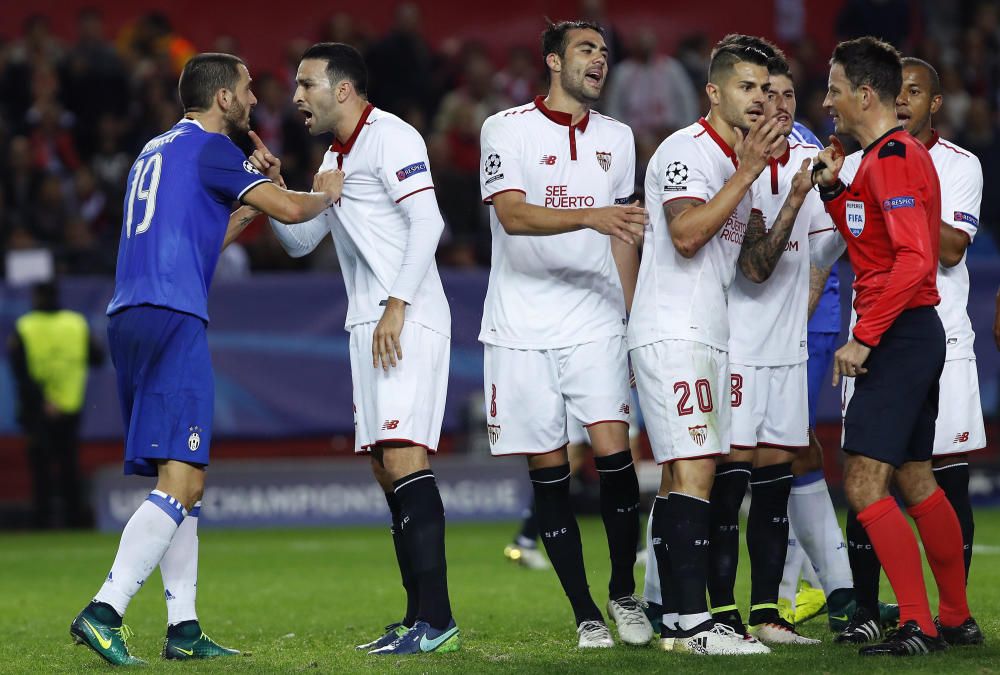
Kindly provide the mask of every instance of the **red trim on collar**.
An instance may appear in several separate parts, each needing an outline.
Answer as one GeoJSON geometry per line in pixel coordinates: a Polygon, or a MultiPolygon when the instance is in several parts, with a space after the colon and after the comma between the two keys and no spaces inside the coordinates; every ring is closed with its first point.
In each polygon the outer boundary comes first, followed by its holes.
{"type": "Polygon", "coordinates": [[[939,140],[939,134],[936,130],[932,129],[932,135],[928,142],[925,145],[926,149],[930,150],[939,140]]]}
{"type": "Polygon", "coordinates": [[[737,158],[734,150],[717,132],[707,121],[703,116],[698,121],[727,157],[729,157],[735,166],[738,166],[737,158]]]}
{"type": "Polygon", "coordinates": [[[778,165],[783,166],[787,164],[790,158],[790,153],[791,145],[787,144],[785,153],[777,158],[769,158],[768,163],[770,170],[771,193],[775,195],[779,194],[778,165]]]}
{"type": "Polygon", "coordinates": [[[543,96],[539,95],[534,100],[537,110],[550,120],[555,123],[568,128],[570,151],[570,157],[573,162],[577,159],[576,144],[576,131],[585,132],[589,122],[590,116],[590,111],[576,124],[572,124],[572,115],[568,113],[550,110],[545,104],[543,96]]]}
{"type": "Polygon", "coordinates": [[[369,116],[374,109],[373,105],[369,103],[365,108],[353,133],[345,143],[341,143],[336,138],[330,147],[330,151],[342,154],[348,154],[352,148],[361,131],[367,122],[369,116]]]}

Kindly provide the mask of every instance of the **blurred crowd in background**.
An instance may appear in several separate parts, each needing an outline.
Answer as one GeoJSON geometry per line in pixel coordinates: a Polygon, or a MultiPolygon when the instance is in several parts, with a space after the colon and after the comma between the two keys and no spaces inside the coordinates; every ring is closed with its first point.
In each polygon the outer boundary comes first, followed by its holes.
{"type": "MultiPolygon", "coordinates": [[[[107,33],[99,9],[80,12],[74,40],[64,42],[53,36],[48,20],[40,15],[27,19],[16,34],[0,37],[0,266],[9,250],[51,249],[58,273],[113,275],[127,173],[138,150],[150,138],[172,127],[182,115],[176,95],[177,77],[187,58],[199,51],[241,52],[238,38],[222,35],[212,44],[195,44],[176,32],[165,15],[151,12],[111,36],[107,33]]],[[[490,243],[488,215],[479,198],[479,131],[484,120],[494,112],[529,101],[546,88],[537,36],[526,35],[524,43],[498,58],[481,42],[452,39],[435,48],[424,38],[418,6],[399,4],[390,31],[378,35],[357,24],[349,13],[336,13],[312,35],[289,43],[285,67],[269,71],[250,66],[258,101],[251,125],[281,160],[289,187],[306,189],[330,139],[311,139],[291,101],[299,55],[315,40],[351,43],[365,55],[370,71],[369,98],[377,106],[401,116],[425,135],[446,230],[439,251],[439,263],[451,266],[487,266],[490,243]]],[[[924,58],[939,69],[946,104],[934,122],[941,134],[980,156],[987,186],[1000,183],[1000,14],[996,2],[909,2],[905,0],[846,0],[833,29],[838,40],[870,34],[888,39],[905,54],[924,58]]],[[[611,54],[610,76],[599,110],[632,126],[637,144],[637,193],[641,188],[646,161],[666,135],[695,121],[708,107],[703,89],[713,39],[703,34],[688,34],[668,53],[649,29],[623,33],[600,2],[584,1],[579,15],[604,25],[611,54]]],[[[330,242],[306,259],[292,260],[279,247],[260,218],[220,261],[220,280],[265,270],[334,269],[337,263],[330,242]]],[[[829,56],[806,37],[785,46],[792,63],[798,94],[798,118],[824,139],[833,131],[823,107],[829,56]]],[[[981,222],[993,239],[985,248],[992,252],[1000,235],[1000,200],[984,199],[981,222]]]]}

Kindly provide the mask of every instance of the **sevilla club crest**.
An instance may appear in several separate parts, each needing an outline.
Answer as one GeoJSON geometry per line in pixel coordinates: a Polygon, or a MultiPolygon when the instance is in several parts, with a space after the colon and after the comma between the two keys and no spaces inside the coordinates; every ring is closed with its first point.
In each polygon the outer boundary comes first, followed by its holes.
{"type": "Polygon", "coordinates": [[[612,155],[610,152],[601,152],[597,151],[596,154],[597,162],[606,173],[610,170],[612,155]]]}

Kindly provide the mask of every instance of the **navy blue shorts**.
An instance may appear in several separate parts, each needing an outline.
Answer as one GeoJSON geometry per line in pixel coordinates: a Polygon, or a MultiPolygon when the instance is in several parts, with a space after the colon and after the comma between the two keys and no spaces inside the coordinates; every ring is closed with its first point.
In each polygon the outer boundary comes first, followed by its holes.
{"type": "Polygon", "coordinates": [[[816,419],[816,413],[821,387],[825,383],[829,386],[831,374],[831,366],[835,350],[838,333],[826,332],[815,332],[809,331],[807,339],[808,350],[807,373],[809,426],[815,429],[816,419]]]}
{"type": "Polygon", "coordinates": [[[865,363],[867,374],[856,378],[854,392],[846,411],[844,421],[844,452],[863,455],[899,468],[905,462],[930,460],[933,453],[935,426],[938,411],[939,381],[945,360],[945,334],[937,311],[932,307],[922,307],[903,311],[886,332],[865,363]]]}
{"type": "Polygon", "coordinates": [[[108,330],[110,355],[116,370],[118,390],[126,436],[124,474],[157,475],[157,460],[175,460],[198,465],[208,465],[213,418],[214,382],[204,321],[192,315],[154,306],[138,306],[128,308],[110,317],[108,330]]]}

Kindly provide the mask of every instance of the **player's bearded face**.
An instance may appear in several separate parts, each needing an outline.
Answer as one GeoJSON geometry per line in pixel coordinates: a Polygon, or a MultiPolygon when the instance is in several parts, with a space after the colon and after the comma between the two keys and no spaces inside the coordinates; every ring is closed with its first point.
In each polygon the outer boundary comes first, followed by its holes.
{"type": "Polygon", "coordinates": [[[231,131],[248,132],[250,128],[250,112],[257,101],[250,87],[251,79],[246,68],[240,65],[240,80],[236,86],[230,106],[225,115],[227,124],[231,131]]]}
{"type": "Polygon", "coordinates": [[[306,128],[311,135],[318,135],[332,131],[335,127],[335,112],[337,108],[336,92],[327,72],[327,62],[322,59],[307,59],[300,63],[296,77],[297,85],[294,95],[293,101],[304,118],[306,128]]]}
{"type": "Polygon", "coordinates": [[[791,133],[793,126],[796,109],[796,100],[791,79],[784,75],[775,75],[770,78],[770,87],[764,107],[765,115],[768,119],[775,118],[782,133],[786,135],[791,133]]]}
{"type": "Polygon", "coordinates": [[[605,82],[608,70],[607,61],[607,50],[603,38],[594,30],[578,30],[571,33],[571,38],[562,61],[562,69],[559,74],[560,84],[563,90],[578,101],[589,103],[594,103],[599,99],[605,82]]]}
{"type": "Polygon", "coordinates": [[[735,64],[728,78],[716,86],[719,99],[719,109],[721,116],[727,123],[747,132],[753,123],[765,114],[766,91],[769,85],[767,67],[747,62],[740,62],[735,64]]]}

